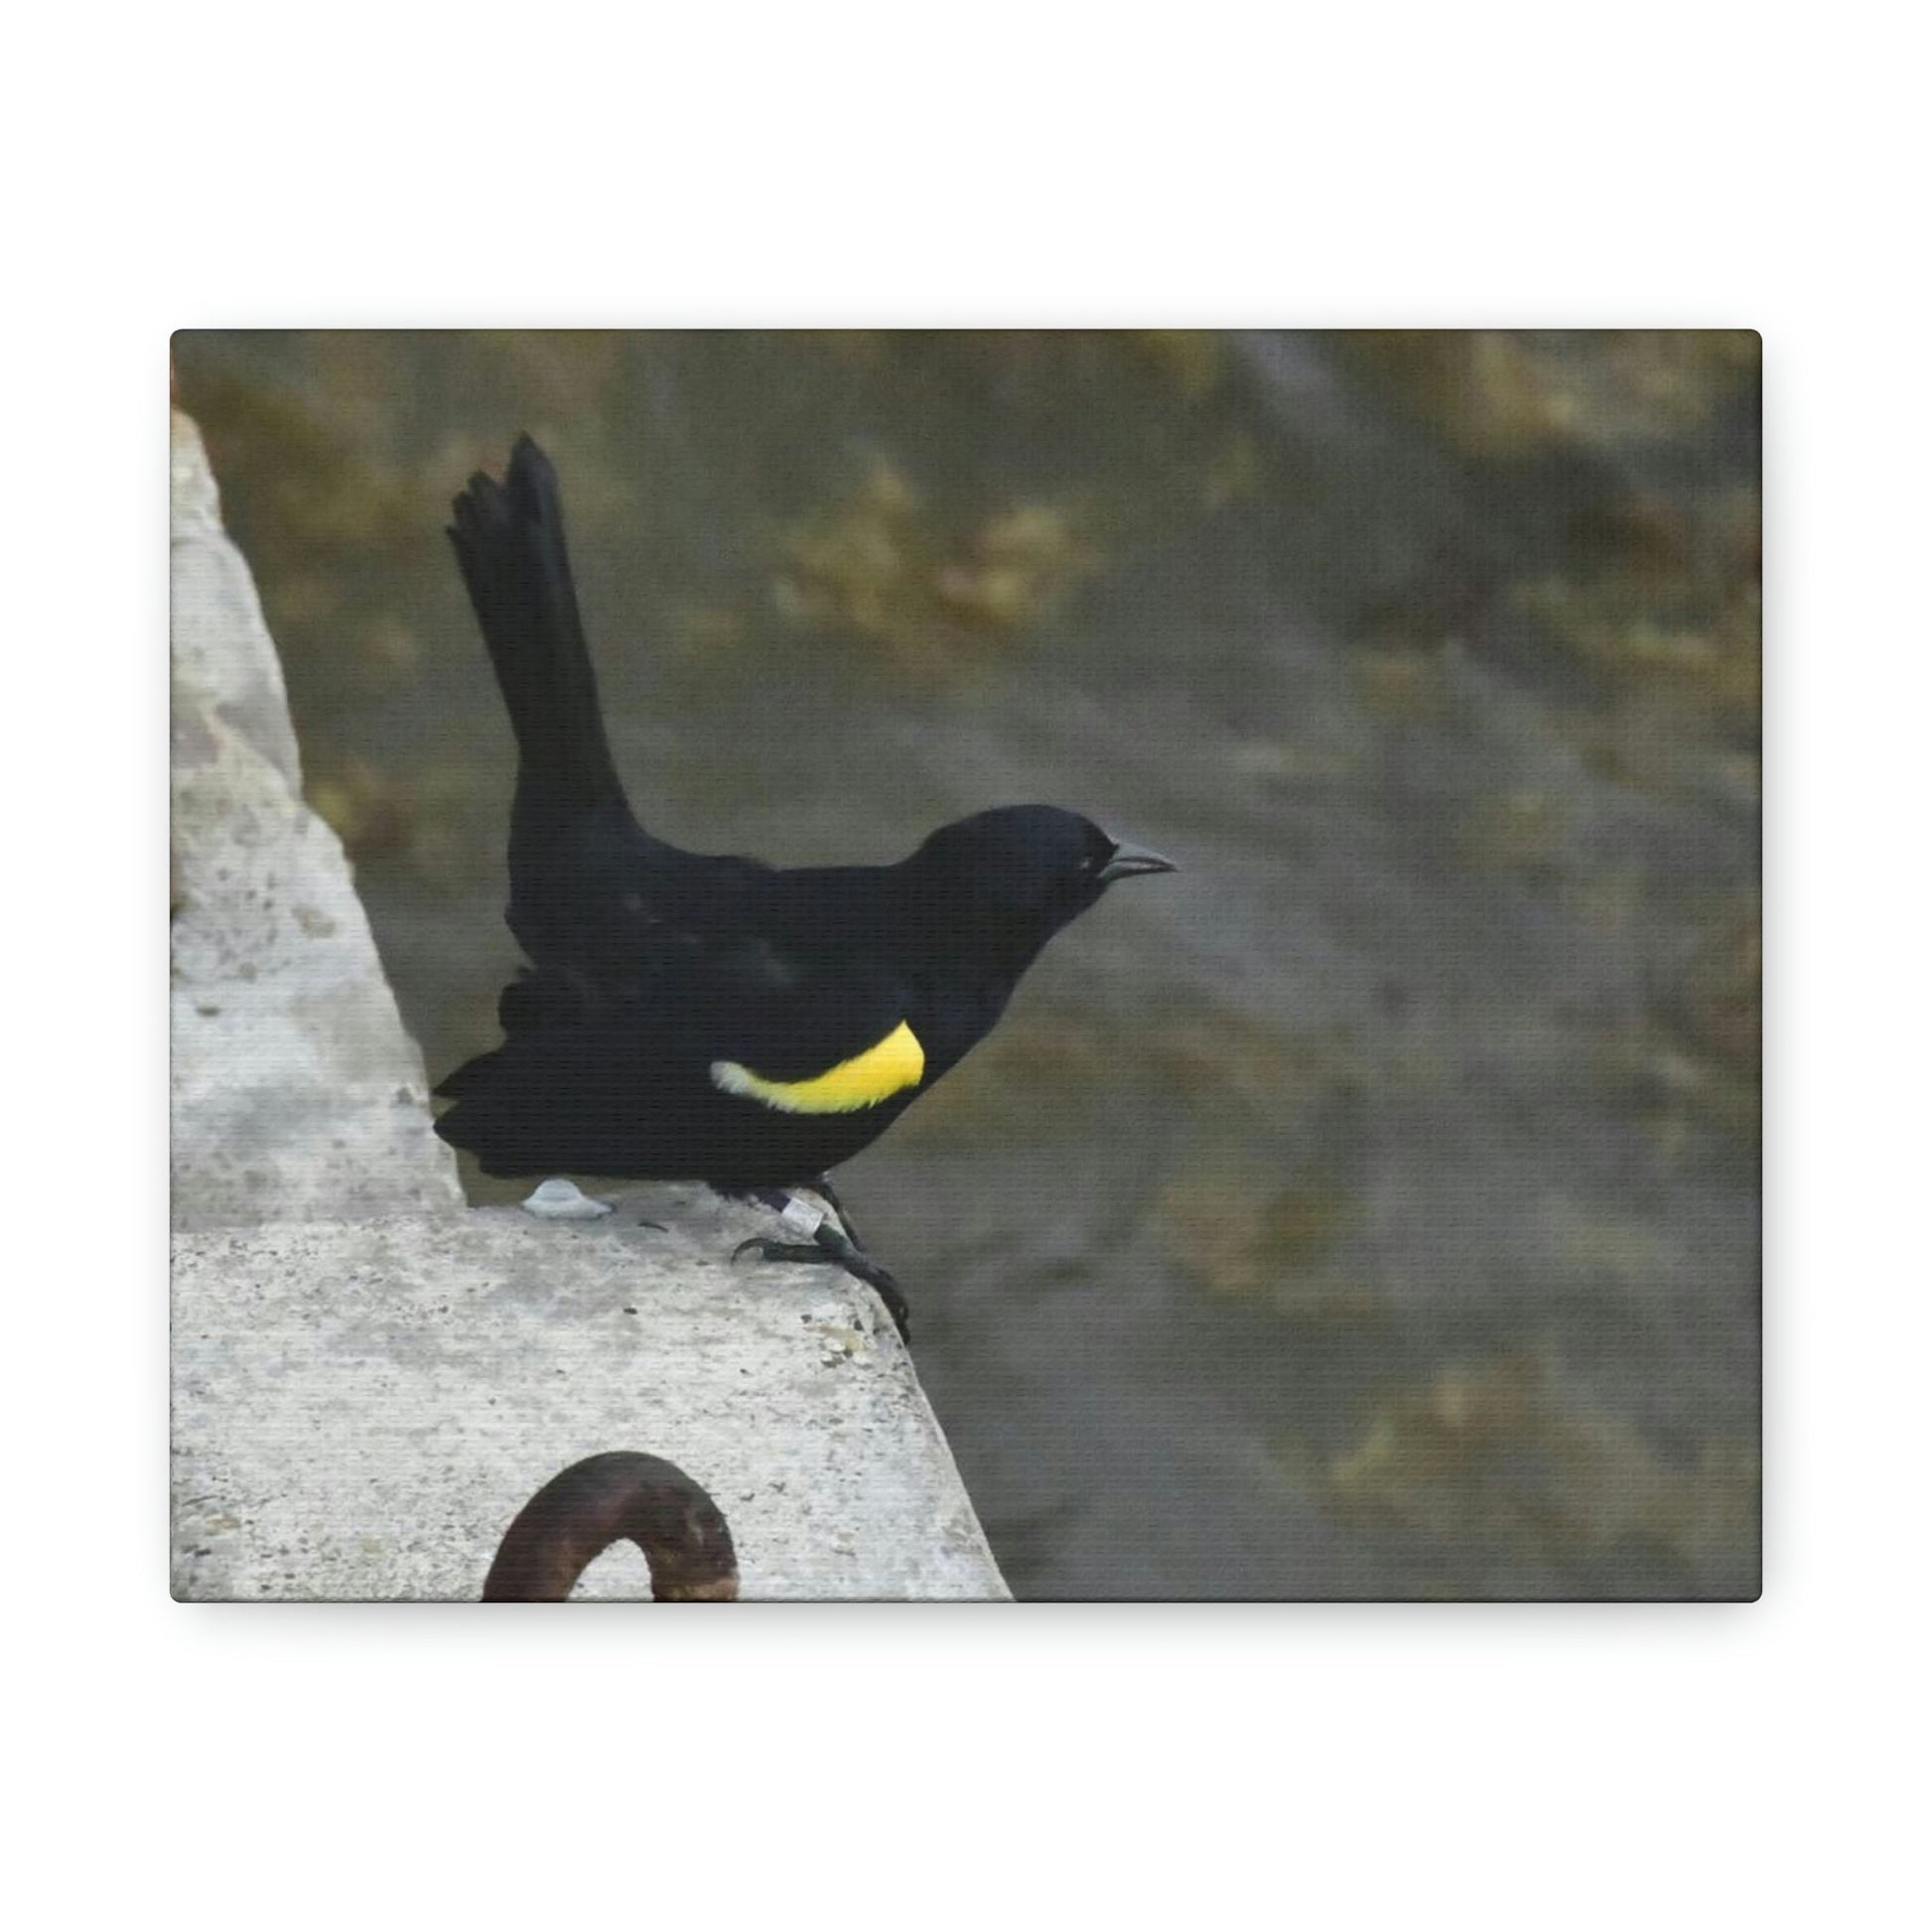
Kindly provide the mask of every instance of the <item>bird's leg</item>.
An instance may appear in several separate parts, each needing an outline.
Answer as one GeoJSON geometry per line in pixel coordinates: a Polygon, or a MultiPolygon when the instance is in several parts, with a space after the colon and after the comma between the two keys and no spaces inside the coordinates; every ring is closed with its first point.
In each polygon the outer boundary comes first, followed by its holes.
{"type": "MultiPolygon", "coordinates": [[[[833,1209],[833,1214],[820,1221],[809,1242],[787,1242],[757,1236],[743,1242],[734,1250],[733,1260],[752,1253],[763,1260],[800,1263],[832,1263],[876,1289],[902,1340],[909,1343],[909,1310],[896,1277],[863,1248],[841,1202],[827,1181],[821,1178],[812,1187],[833,1209]]],[[[784,1215],[794,1197],[785,1189],[751,1189],[740,1195],[784,1215]]]]}
{"type": "Polygon", "coordinates": [[[829,1175],[822,1175],[813,1184],[813,1190],[824,1199],[842,1224],[845,1232],[852,1242],[862,1253],[866,1252],[864,1241],[845,1204],[834,1187],[829,1175]]]}
{"type": "Polygon", "coordinates": [[[836,1237],[837,1231],[821,1227],[818,1237],[820,1244],[837,1253],[845,1269],[874,1286],[891,1313],[902,1339],[909,1343],[908,1307],[895,1276],[872,1256],[846,1205],[827,1176],[820,1176],[813,1188],[830,1206],[842,1227],[844,1240],[842,1249],[827,1242],[828,1233],[836,1237]]]}

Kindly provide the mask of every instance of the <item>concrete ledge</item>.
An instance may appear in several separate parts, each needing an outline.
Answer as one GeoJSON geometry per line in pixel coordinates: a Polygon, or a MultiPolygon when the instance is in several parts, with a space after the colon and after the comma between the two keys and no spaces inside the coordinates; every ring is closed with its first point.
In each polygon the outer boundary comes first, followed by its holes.
{"type": "Polygon", "coordinates": [[[245,564],[220,526],[198,432],[177,412],[173,437],[172,736],[172,839],[174,870],[171,1095],[173,1213],[176,1226],[252,1225],[271,1219],[343,1218],[462,1206],[454,1156],[432,1133],[421,1055],[402,1026],[340,842],[304,802],[278,663],[245,564]]]}
{"type": "Polygon", "coordinates": [[[302,782],[297,742],[288,712],[284,677],[248,567],[222,526],[218,492],[197,425],[179,410],[171,412],[171,678],[175,707],[216,716],[271,765],[288,793],[299,794],[302,782]]]}
{"type": "MultiPolygon", "coordinates": [[[[497,1540],[527,1496],[564,1465],[599,1450],[630,1448],[670,1458],[708,1488],[732,1525],[745,1598],[989,1598],[1008,1594],[905,1351],[871,1291],[834,1269],[729,1266],[730,1247],[772,1221],[686,1186],[643,1189],[604,1223],[539,1223],[515,1207],[345,1224],[202,1231],[177,1237],[174,1276],[175,1594],[186,1599],[476,1599],[497,1540]],[[634,1226],[640,1212],[669,1231],[634,1226]]],[[[648,1598],[644,1561],[625,1544],[594,1563],[577,1596],[648,1598]]]]}

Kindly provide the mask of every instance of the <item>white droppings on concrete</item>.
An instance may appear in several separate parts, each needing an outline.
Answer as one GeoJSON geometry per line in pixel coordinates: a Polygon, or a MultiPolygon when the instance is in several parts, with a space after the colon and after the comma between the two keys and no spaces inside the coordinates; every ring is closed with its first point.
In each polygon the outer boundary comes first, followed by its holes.
{"type": "Polygon", "coordinates": [[[612,1203],[586,1194],[566,1177],[554,1176],[543,1180],[520,1204],[524,1211],[539,1219],[599,1219],[613,1211],[612,1203]]]}

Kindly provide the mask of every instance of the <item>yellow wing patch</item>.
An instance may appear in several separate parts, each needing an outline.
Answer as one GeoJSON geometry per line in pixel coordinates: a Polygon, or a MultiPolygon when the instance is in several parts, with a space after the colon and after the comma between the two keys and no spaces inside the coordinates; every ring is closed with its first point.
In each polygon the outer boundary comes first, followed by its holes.
{"type": "Polygon", "coordinates": [[[769,1080],[735,1061],[719,1060],[710,1065],[711,1080],[723,1091],[753,1098],[778,1111],[809,1114],[850,1112],[873,1106],[894,1094],[918,1083],[924,1070],[923,1047],[903,1021],[890,1035],[866,1051],[810,1078],[791,1082],[769,1080]]]}

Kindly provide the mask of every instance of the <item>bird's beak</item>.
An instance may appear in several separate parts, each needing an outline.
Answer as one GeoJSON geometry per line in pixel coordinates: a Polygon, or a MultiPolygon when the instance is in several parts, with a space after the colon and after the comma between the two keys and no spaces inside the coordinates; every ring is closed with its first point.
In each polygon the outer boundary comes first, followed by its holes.
{"type": "Polygon", "coordinates": [[[1097,875],[1099,881],[1105,885],[1129,876],[1172,872],[1178,869],[1173,862],[1152,851],[1122,843],[1116,846],[1113,856],[1097,875]]]}

